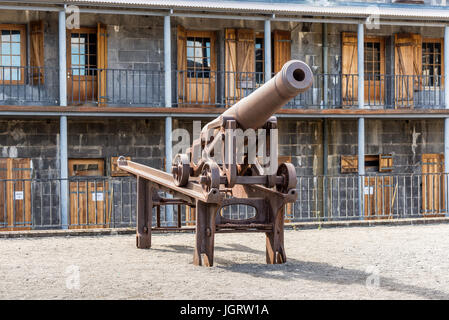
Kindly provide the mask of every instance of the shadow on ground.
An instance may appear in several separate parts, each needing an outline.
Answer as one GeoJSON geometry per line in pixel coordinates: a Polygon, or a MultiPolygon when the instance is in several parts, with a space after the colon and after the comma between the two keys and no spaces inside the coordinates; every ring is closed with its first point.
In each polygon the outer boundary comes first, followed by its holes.
{"type": "MultiPolygon", "coordinates": [[[[220,251],[238,251],[251,254],[256,254],[265,257],[265,251],[257,250],[241,244],[229,244],[228,247],[216,246],[215,248],[214,267],[231,272],[236,273],[246,274],[253,277],[290,281],[296,279],[338,284],[339,285],[365,285],[367,280],[372,274],[360,270],[338,267],[325,263],[302,261],[288,257],[285,264],[270,265],[257,263],[237,263],[219,257],[220,251]]],[[[414,295],[429,299],[449,299],[449,293],[443,291],[401,283],[392,278],[379,276],[379,284],[382,289],[394,292],[400,292],[414,295]]],[[[193,255],[193,246],[172,245],[168,245],[153,249],[160,252],[175,252],[185,254],[193,255]]]]}

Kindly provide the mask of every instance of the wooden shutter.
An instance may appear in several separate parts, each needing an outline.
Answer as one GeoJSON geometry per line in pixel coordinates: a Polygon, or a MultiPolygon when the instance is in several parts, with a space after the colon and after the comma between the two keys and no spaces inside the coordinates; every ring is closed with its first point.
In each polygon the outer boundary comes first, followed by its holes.
{"type": "Polygon", "coordinates": [[[274,64],[274,72],[276,73],[280,71],[285,63],[291,60],[291,32],[282,30],[274,30],[273,32],[274,50],[273,54],[274,64]]]}
{"type": "Polygon", "coordinates": [[[43,21],[31,21],[30,25],[30,80],[32,81],[31,85],[39,85],[44,84],[44,29],[44,25],[43,21]]]}
{"type": "Polygon", "coordinates": [[[358,172],[358,156],[350,156],[342,155],[341,158],[341,173],[351,173],[358,172]]]}
{"type": "Polygon", "coordinates": [[[225,32],[225,88],[226,104],[226,108],[231,106],[240,99],[238,92],[236,82],[237,84],[237,47],[236,42],[237,42],[235,29],[226,29],[225,32]]]}
{"type": "Polygon", "coordinates": [[[237,50],[237,59],[238,83],[237,81],[238,86],[244,92],[241,94],[246,95],[250,93],[248,92],[245,93],[246,90],[251,90],[254,86],[255,58],[255,34],[253,30],[249,29],[237,29],[237,44],[236,42],[237,50]]]}
{"type": "Polygon", "coordinates": [[[177,26],[177,59],[178,81],[178,102],[181,103],[186,100],[186,89],[187,83],[186,85],[187,75],[187,60],[186,56],[187,52],[186,43],[186,30],[181,26],[177,26]]]}
{"type": "Polygon", "coordinates": [[[107,52],[108,48],[107,43],[107,26],[98,22],[97,27],[97,60],[98,76],[97,80],[98,86],[98,100],[99,106],[104,106],[107,101],[107,97],[106,95],[107,89],[106,85],[107,69],[107,52]]]}
{"type": "Polygon", "coordinates": [[[391,172],[393,169],[393,159],[392,154],[380,154],[379,157],[379,172],[391,172]]]}
{"type": "MultiPolygon", "coordinates": [[[[126,171],[122,170],[123,169],[118,168],[117,161],[119,157],[111,157],[110,163],[111,165],[111,171],[110,175],[113,177],[122,176],[130,176],[131,174],[126,171]]],[[[131,157],[126,157],[124,158],[128,161],[131,161],[131,157]]],[[[164,165],[165,163],[165,157],[164,159],[164,165]]]]}
{"type": "Polygon", "coordinates": [[[420,76],[422,72],[422,40],[421,35],[408,33],[406,34],[395,34],[395,103],[396,107],[413,107],[414,103],[413,95],[414,91],[420,87],[420,76]]]}
{"type": "Polygon", "coordinates": [[[357,33],[346,33],[346,32],[342,34],[342,102],[343,106],[352,106],[357,104],[358,86],[358,63],[357,40],[357,33]]]}
{"type": "Polygon", "coordinates": [[[225,80],[226,102],[226,106],[231,106],[243,97],[245,96],[245,91],[253,89],[255,85],[254,81],[255,63],[255,35],[254,30],[248,29],[225,29],[225,67],[226,75],[225,80]]]}

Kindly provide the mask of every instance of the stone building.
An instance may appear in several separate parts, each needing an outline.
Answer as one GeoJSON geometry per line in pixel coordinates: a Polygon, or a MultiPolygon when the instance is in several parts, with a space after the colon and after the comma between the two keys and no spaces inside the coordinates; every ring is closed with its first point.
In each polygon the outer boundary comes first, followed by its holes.
{"type": "MultiPolygon", "coordinates": [[[[300,59],[309,64],[314,74],[313,88],[295,98],[277,114],[279,125],[279,150],[282,160],[291,162],[297,167],[299,199],[285,211],[290,221],[438,216],[447,214],[447,173],[449,169],[449,86],[445,61],[449,51],[449,9],[444,0],[315,1],[285,0],[263,1],[124,1],[120,0],[30,1],[0,3],[0,173],[0,228],[78,227],[134,224],[134,180],[115,168],[116,157],[124,156],[159,169],[168,170],[173,156],[170,132],[178,127],[192,130],[193,120],[207,121],[219,115],[224,109],[255,90],[274,74],[290,59],[300,59]]],[[[168,211],[165,217],[168,221],[174,217],[168,211]]],[[[182,211],[183,219],[188,221],[187,212],[182,211]]]]}

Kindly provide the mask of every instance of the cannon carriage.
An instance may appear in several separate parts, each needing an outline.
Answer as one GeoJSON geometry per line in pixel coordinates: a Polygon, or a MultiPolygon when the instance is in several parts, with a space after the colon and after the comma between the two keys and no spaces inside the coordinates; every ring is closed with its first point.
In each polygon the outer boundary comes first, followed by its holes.
{"type": "MultiPolygon", "coordinates": [[[[137,176],[138,183],[137,210],[137,248],[147,248],[151,247],[151,238],[153,206],[180,204],[195,208],[196,216],[196,243],[194,253],[194,265],[213,266],[213,261],[215,233],[226,232],[264,232],[266,236],[266,263],[284,263],[286,259],[283,237],[284,229],[284,205],[296,201],[296,171],[291,163],[277,163],[277,121],[274,114],[294,97],[310,88],[313,81],[313,75],[309,67],[303,62],[296,60],[291,60],[270,80],[250,95],[242,99],[218,117],[204,126],[199,136],[186,153],[175,155],[171,171],[173,175],[120,158],[118,162],[119,168],[137,176]],[[255,216],[249,219],[239,220],[227,218],[220,214],[223,208],[234,205],[245,205],[255,209],[255,216]],[[157,191],[164,191],[172,194],[174,198],[161,198],[157,191]],[[255,134],[256,129],[264,134],[255,134]]],[[[178,229],[182,227],[178,216],[178,229]]]]}

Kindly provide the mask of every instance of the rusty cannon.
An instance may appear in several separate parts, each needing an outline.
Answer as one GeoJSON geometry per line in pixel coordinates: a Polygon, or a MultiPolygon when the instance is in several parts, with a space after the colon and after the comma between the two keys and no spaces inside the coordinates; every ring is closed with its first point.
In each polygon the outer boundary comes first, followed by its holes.
{"type": "Polygon", "coordinates": [[[287,203],[293,202],[297,199],[296,186],[297,181],[295,167],[289,163],[278,164],[277,131],[277,120],[274,114],[293,98],[309,89],[313,81],[313,75],[307,64],[298,60],[291,60],[269,81],[228,109],[218,117],[204,126],[199,135],[188,149],[174,157],[171,174],[127,160],[122,157],[118,158],[118,167],[137,176],[137,222],[136,239],[138,248],[151,248],[151,230],[163,230],[186,229],[181,222],[181,206],[185,205],[195,210],[195,235],[194,265],[212,266],[214,254],[214,238],[216,233],[243,232],[262,232],[266,234],[266,260],[268,264],[284,263],[286,259],[284,244],[284,208],[287,203]],[[178,227],[160,227],[160,205],[178,205],[178,227]],[[235,219],[226,214],[228,209],[243,206],[252,208],[253,215],[249,218],[235,219]],[[152,226],[153,208],[156,208],[156,227],[152,226]],[[173,195],[173,197],[160,197],[159,190],[173,195]]]}

